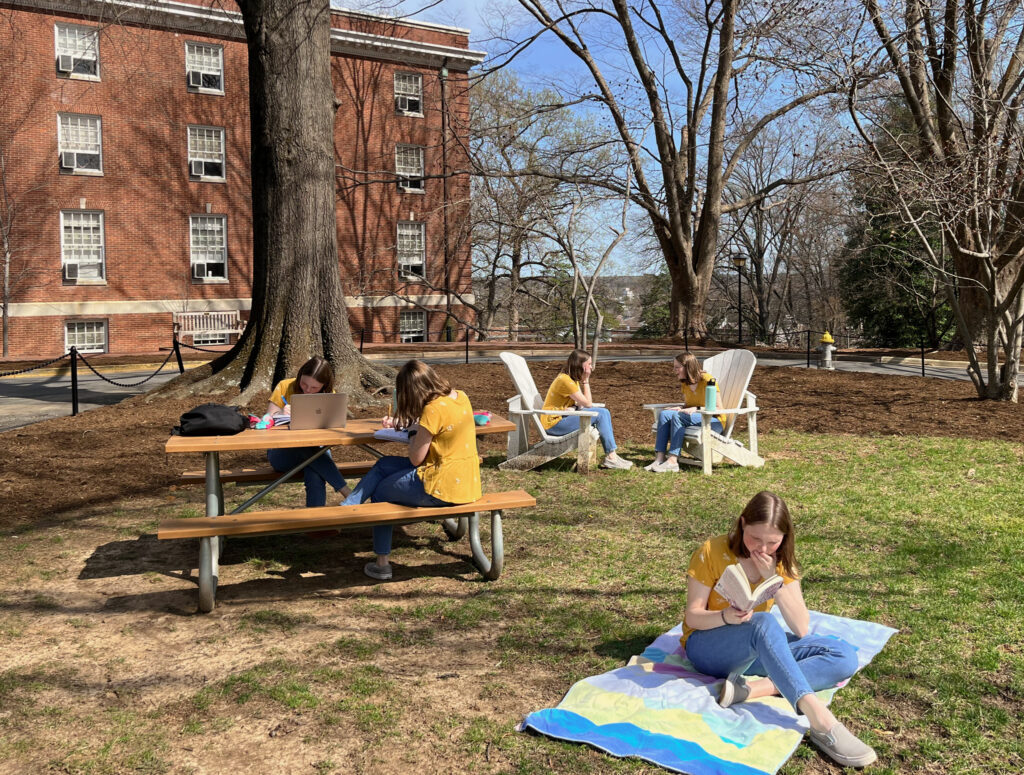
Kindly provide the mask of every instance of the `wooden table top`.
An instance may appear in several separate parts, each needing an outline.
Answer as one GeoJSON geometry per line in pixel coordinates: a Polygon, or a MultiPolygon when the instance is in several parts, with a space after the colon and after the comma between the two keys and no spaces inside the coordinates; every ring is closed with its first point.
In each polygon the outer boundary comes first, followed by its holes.
{"type": "MultiPolygon", "coordinates": [[[[389,443],[374,438],[373,432],[381,427],[380,419],[350,419],[345,428],[328,429],[292,430],[286,426],[262,430],[248,429],[236,434],[223,436],[171,436],[165,445],[165,453],[202,453],[209,452],[326,446],[342,446],[375,443],[389,443]]],[[[489,424],[475,427],[477,435],[507,433],[515,429],[515,425],[503,417],[492,415],[489,424]]]]}

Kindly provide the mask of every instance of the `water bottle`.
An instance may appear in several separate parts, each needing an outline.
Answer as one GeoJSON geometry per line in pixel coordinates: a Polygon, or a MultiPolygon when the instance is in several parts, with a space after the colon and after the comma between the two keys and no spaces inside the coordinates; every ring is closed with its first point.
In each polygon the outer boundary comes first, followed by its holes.
{"type": "Polygon", "coordinates": [[[707,384],[705,394],[705,402],[704,411],[710,414],[715,412],[717,405],[717,387],[715,382],[712,378],[707,384]]]}

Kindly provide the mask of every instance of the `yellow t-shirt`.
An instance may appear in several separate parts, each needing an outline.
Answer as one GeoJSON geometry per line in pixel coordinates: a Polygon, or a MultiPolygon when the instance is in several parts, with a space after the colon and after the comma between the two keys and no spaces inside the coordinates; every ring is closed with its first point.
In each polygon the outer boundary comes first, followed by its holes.
{"type": "Polygon", "coordinates": [[[280,381],[275,388],[269,399],[270,402],[283,409],[286,401],[290,403],[293,394],[302,392],[298,389],[298,382],[297,378],[291,378],[280,381]]]}
{"type": "MultiPolygon", "coordinates": [[[[574,393],[581,391],[580,384],[570,378],[568,374],[560,373],[553,382],[549,388],[542,408],[549,410],[564,410],[575,406],[574,401],[569,397],[574,393]]],[[[540,421],[545,429],[551,428],[563,418],[555,415],[540,415],[540,421]]]]}
{"type": "Polygon", "coordinates": [[[424,409],[419,421],[419,426],[433,435],[424,463],[417,468],[417,472],[426,492],[436,498],[454,504],[468,503],[479,499],[482,495],[474,418],[470,401],[464,392],[457,390],[455,400],[445,395],[430,401],[424,409]]]}
{"type": "MultiPolygon", "coordinates": [[[[684,399],[684,407],[690,407],[703,408],[705,404],[706,393],[706,389],[709,382],[714,377],[709,373],[705,372],[701,372],[700,379],[695,387],[691,389],[689,385],[685,382],[681,382],[681,389],[684,399]]],[[[714,415],[722,424],[724,428],[726,422],[725,415],[714,415]]]]}
{"type": "Polygon", "coordinates": [[[292,378],[283,380],[278,383],[270,397],[269,401],[274,404],[283,409],[286,401],[290,402],[293,394],[298,391],[297,378],[292,378]]]}
{"type": "MultiPolygon", "coordinates": [[[[729,549],[728,535],[721,535],[708,540],[693,553],[686,575],[692,578],[711,589],[706,608],[710,611],[724,610],[730,606],[729,602],[714,590],[715,585],[728,566],[737,563],[740,559],[729,549]]],[[[776,567],[775,572],[782,577],[785,585],[794,582],[796,578],[787,574],[780,563],[776,567]]],[[[752,610],[757,611],[770,611],[774,604],[773,597],[752,610]]],[[[683,622],[684,630],[681,643],[684,647],[687,639],[693,630],[683,622]]],[[[757,585],[751,583],[751,591],[757,585]]]]}

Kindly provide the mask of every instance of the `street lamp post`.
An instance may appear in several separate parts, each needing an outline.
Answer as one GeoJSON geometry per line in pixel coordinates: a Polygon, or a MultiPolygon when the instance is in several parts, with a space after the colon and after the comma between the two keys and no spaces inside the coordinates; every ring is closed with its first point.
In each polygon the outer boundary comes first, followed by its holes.
{"type": "Polygon", "coordinates": [[[732,259],[733,263],[737,270],[738,288],[738,339],[737,344],[742,344],[742,270],[745,265],[746,257],[741,254],[735,254],[732,259]]]}

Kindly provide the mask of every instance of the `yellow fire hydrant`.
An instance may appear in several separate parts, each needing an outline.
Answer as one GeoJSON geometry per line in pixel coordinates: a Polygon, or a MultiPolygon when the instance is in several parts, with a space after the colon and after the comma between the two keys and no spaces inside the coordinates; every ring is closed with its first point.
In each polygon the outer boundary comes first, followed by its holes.
{"type": "Polygon", "coordinates": [[[834,345],[834,339],[826,329],[820,341],[820,345],[819,349],[821,353],[821,357],[819,363],[819,367],[828,370],[835,370],[832,354],[836,349],[834,345]]]}

